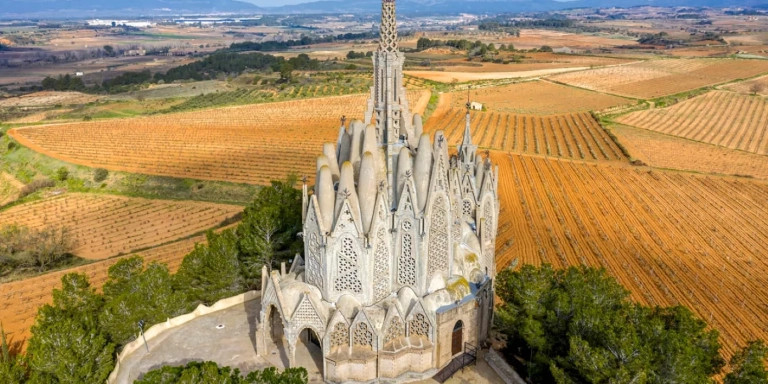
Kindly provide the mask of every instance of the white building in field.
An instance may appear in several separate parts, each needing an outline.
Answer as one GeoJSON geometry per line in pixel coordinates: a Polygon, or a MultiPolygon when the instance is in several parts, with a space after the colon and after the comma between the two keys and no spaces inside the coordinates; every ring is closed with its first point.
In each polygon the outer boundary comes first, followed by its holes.
{"type": "Polygon", "coordinates": [[[403,55],[398,49],[394,0],[383,0],[380,46],[373,57],[374,80],[364,121],[353,120],[347,127],[343,121],[336,144],[326,143],[317,162],[317,178],[312,195],[304,185],[303,214],[304,256],[298,256],[289,271],[263,271],[261,312],[257,330],[258,354],[266,355],[276,348],[284,348],[291,366],[296,366],[295,349],[299,338],[316,340],[322,350],[322,373],[327,382],[411,381],[430,377],[464,351],[466,343],[477,345],[485,341],[492,316],[493,294],[492,279],[495,275],[495,242],[499,216],[498,169],[478,153],[470,135],[468,114],[463,140],[456,155],[449,155],[448,142],[441,130],[432,138],[422,132],[421,116],[411,114],[403,83],[403,55]]]}

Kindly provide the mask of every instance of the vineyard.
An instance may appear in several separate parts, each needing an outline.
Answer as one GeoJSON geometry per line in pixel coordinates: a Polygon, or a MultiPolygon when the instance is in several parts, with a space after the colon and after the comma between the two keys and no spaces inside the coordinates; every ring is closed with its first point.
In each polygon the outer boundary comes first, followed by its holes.
{"type": "MultiPolygon", "coordinates": [[[[9,338],[10,343],[23,342],[30,336],[29,330],[33,323],[39,307],[52,302],[52,290],[61,288],[61,277],[68,273],[83,273],[87,275],[92,286],[100,290],[107,277],[108,269],[122,258],[124,257],[95,262],[84,266],[54,272],[20,281],[0,284],[0,311],[3,315],[3,327],[9,338]]],[[[171,272],[175,272],[179,267],[184,256],[191,251],[196,243],[205,243],[205,236],[196,236],[196,237],[180,241],[138,253],[144,258],[145,263],[156,262],[168,265],[171,272]]]]}
{"type": "Polygon", "coordinates": [[[583,88],[625,96],[648,99],[675,94],[707,86],[758,75],[768,71],[768,61],[760,60],[712,59],[669,59],[667,60],[653,60],[625,65],[609,67],[557,75],[549,78],[556,81],[583,88]]]}
{"type": "MultiPolygon", "coordinates": [[[[340,117],[362,118],[368,95],[355,95],[254,105],[197,111],[146,118],[34,127],[9,130],[9,135],[34,150],[65,161],[88,166],[137,173],[208,180],[217,180],[256,184],[268,184],[270,180],[279,179],[292,172],[308,176],[314,174],[315,157],[322,152],[322,143],[336,140],[340,117]]],[[[408,91],[411,109],[422,113],[426,108],[431,93],[427,91],[408,91]]]]}
{"type": "MultiPolygon", "coordinates": [[[[626,159],[620,150],[588,112],[549,116],[516,115],[503,113],[471,111],[471,132],[474,143],[480,147],[518,153],[575,159],[612,161],[626,159]]],[[[444,131],[450,145],[458,145],[462,140],[466,119],[466,110],[457,108],[445,108],[443,100],[441,105],[425,126],[425,132],[444,131]]]]}
{"type": "Polygon", "coordinates": [[[181,202],[132,198],[108,195],[66,194],[65,195],[16,206],[0,212],[0,225],[7,224],[23,225],[29,228],[41,228],[49,226],[68,229],[72,243],[72,254],[89,259],[102,259],[166,243],[207,230],[218,225],[242,211],[242,207],[229,205],[198,202],[181,202]]]}
{"type": "Polygon", "coordinates": [[[517,257],[521,263],[549,263],[555,266],[586,265],[603,267],[631,291],[633,299],[649,305],[686,305],[720,332],[726,358],[753,338],[768,339],[768,292],[764,289],[767,284],[768,245],[768,187],[765,183],[614,166],[493,153],[494,161],[500,165],[501,216],[497,244],[497,266],[502,269],[517,257]]]}
{"type": "Polygon", "coordinates": [[[768,156],[768,103],[763,98],[722,91],[713,91],[664,109],[654,109],[630,113],[617,119],[620,123],[698,141],[768,156]]]}
{"type": "Polygon", "coordinates": [[[625,148],[627,148],[631,156],[638,159],[651,166],[661,168],[696,171],[696,172],[746,176],[768,180],[768,157],[736,150],[724,148],[667,135],[643,129],[615,125],[611,129],[625,148]]]}
{"type": "MultiPolygon", "coordinates": [[[[527,81],[503,86],[472,89],[470,95],[472,101],[482,103],[484,107],[495,112],[525,114],[546,115],[593,111],[624,105],[632,103],[632,101],[621,97],[597,93],[545,81],[527,81]]],[[[441,95],[442,99],[447,97],[450,107],[458,109],[464,108],[467,96],[465,92],[460,91],[441,95]]]]}

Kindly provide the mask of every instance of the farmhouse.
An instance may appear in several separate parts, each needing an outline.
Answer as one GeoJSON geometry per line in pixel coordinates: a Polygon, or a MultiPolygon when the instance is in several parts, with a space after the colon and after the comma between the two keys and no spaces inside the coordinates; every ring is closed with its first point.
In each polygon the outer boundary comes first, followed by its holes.
{"type": "Polygon", "coordinates": [[[478,153],[470,134],[469,112],[462,141],[457,155],[449,156],[447,138],[439,130],[433,141],[422,130],[421,116],[411,114],[403,83],[403,54],[398,50],[394,0],[383,0],[379,50],[373,55],[374,77],[364,121],[352,121],[347,127],[343,118],[336,145],[327,143],[317,161],[317,177],[313,195],[303,186],[303,215],[304,257],[297,256],[289,271],[262,271],[262,299],[256,338],[260,356],[281,349],[288,357],[290,367],[298,365],[296,351],[304,341],[316,343],[322,352],[322,373],[327,382],[409,381],[429,378],[456,358],[486,339],[492,313],[495,266],[495,243],[499,214],[498,169],[478,153]]]}

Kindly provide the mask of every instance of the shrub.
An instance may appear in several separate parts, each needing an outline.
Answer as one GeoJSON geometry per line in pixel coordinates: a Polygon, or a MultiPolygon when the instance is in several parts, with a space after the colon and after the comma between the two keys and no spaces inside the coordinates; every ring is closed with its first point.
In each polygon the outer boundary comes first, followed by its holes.
{"type": "Polygon", "coordinates": [[[67,168],[65,167],[61,167],[57,170],[56,175],[57,180],[62,181],[66,181],[69,175],[69,172],[67,168]]]}
{"type": "Polygon", "coordinates": [[[20,192],[20,198],[27,196],[41,189],[48,188],[55,186],[55,181],[48,179],[36,179],[31,182],[23,187],[20,192]]]}
{"type": "Polygon", "coordinates": [[[98,168],[94,170],[93,179],[96,182],[101,182],[105,180],[108,176],[108,171],[102,168],[98,168]]]}

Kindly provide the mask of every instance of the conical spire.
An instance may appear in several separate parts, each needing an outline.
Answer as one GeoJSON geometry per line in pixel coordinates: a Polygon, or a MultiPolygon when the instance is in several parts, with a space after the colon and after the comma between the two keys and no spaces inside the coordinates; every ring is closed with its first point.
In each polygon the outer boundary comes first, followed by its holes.
{"type": "Polygon", "coordinates": [[[382,0],[382,16],[380,28],[380,42],[379,51],[393,52],[397,50],[397,34],[396,13],[395,0],[382,0]]]}

